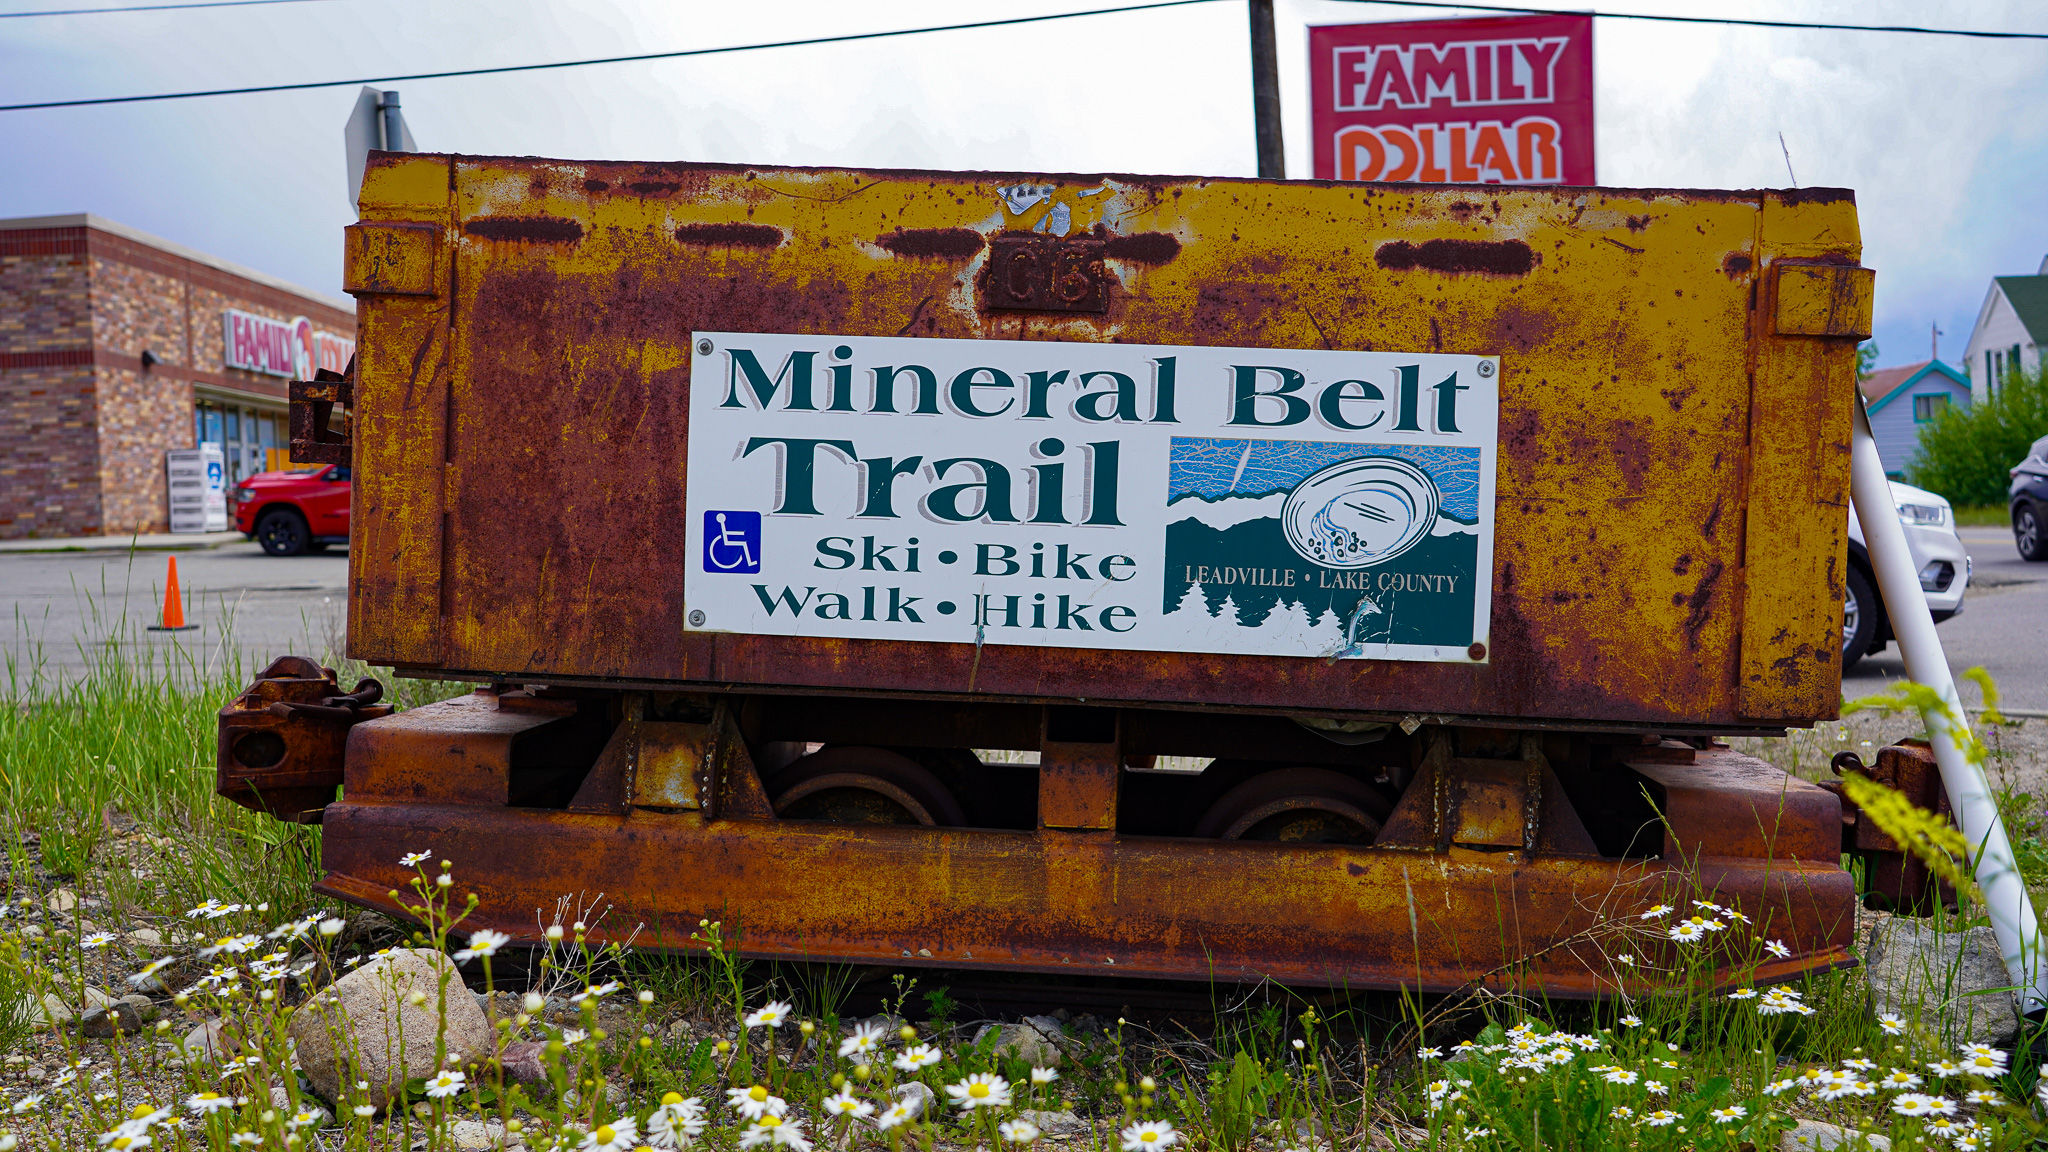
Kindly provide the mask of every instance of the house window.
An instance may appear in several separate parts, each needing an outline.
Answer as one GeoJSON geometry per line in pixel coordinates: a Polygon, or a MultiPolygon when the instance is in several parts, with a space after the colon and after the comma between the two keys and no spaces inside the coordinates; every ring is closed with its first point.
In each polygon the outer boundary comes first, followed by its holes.
{"type": "Polygon", "coordinates": [[[1934,420],[1950,406],[1950,396],[1944,393],[1914,395],[1913,400],[1914,419],[1916,423],[1924,423],[1934,420]]]}
{"type": "Polygon", "coordinates": [[[2017,377],[2021,370],[2020,346],[2016,344],[2010,348],[2006,358],[2006,371],[2017,377]]]}

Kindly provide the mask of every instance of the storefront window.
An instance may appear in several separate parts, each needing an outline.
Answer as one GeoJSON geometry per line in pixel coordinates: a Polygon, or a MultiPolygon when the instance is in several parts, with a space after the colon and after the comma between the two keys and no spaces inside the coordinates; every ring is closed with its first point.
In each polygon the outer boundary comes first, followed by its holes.
{"type": "Polygon", "coordinates": [[[287,415],[282,411],[228,404],[213,400],[199,400],[195,406],[195,424],[199,441],[221,444],[230,485],[266,470],[268,465],[267,450],[287,446],[287,415]]]}

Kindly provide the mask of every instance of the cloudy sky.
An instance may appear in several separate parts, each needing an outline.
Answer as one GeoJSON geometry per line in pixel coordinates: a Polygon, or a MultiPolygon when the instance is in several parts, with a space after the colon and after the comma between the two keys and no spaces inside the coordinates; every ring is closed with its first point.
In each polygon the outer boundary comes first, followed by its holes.
{"type": "MultiPolygon", "coordinates": [[[[563,157],[1250,176],[1254,167],[1244,6],[1223,2],[1016,27],[692,59],[402,84],[407,119],[422,149],[563,157]]],[[[1930,323],[1942,326],[1944,356],[1959,356],[1991,275],[2035,273],[2048,243],[2048,42],[1670,25],[1603,19],[1596,30],[1598,166],[1602,184],[1740,188],[1786,184],[1782,131],[1800,184],[1847,186],[1859,194],[1867,265],[1878,269],[1877,338],[1887,365],[1926,358],[1930,323]]],[[[712,3],[701,0],[319,0],[277,6],[0,20],[0,103],[342,78],[732,44],[1100,7],[1115,0],[901,0],[888,4],[784,0],[712,3]]],[[[327,292],[339,288],[339,229],[350,221],[340,131],[357,93],[332,90],[0,114],[0,217],[91,211],[327,292]]],[[[2038,2],[1900,2],[1896,0],[1614,0],[1613,10],[2048,31],[2048,14],[2038,2]]],[[[1306,25],[1457,14],[1328,0],[1278,0],[1290,175],[1307,176],[1306,25]]],[[[0,12],[83,6],[118,0],[0,0],[0,12]]]]}

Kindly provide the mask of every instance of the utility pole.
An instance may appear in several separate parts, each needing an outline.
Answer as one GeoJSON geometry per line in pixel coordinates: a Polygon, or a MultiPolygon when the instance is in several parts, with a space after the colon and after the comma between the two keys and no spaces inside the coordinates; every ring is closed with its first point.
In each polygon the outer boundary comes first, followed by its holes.
{"type": "Polygon", "coordinates": [[[1941,333],[1937,322],[1930,322],[1931,336],[1931,359],[1939,360],[1938,347],[1938,341],[1941,333]]]}
{"type": "Polygon", "coordinates": [[[1258,172],[1260,179],[1285,179],[1285,167],[1278,79],[1277,52],[1273,0],[1248,0],[1258,172]]]}

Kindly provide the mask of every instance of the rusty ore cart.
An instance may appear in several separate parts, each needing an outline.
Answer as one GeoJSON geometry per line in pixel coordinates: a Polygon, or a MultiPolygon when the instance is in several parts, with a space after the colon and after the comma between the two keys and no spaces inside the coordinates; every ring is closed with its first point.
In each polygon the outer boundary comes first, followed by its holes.
{"type": "Polygon", "coordinates": [[[1581,933],[1656,902],[1711,893],[1791,948],[1755,971],[1766,980],[1848,963],[1854,899],[1838,797],[1719,742],[1838,715],[1850,407],[1872,292],[1849,192],[1636,190],[807,169],[375,153],[345,245],[361,340],[350,375],[293,383],[296,458],[353,462],[348,655],[411,676],[475,681],[473,694],[397,713],[303,659],[282,659],[220,715],[218,790],[281,819],[325,824],[323,893],[389,911],[411,850],[450,859],[481,902],[472,921],[533,942],[558,895],[602,892],[617,908],[604,927],[682,945],[706,915],[740,928],[748,955],[879,964],[1449,990],[1485,980],[1595,996],[1621,979],[1581,933]]]}

